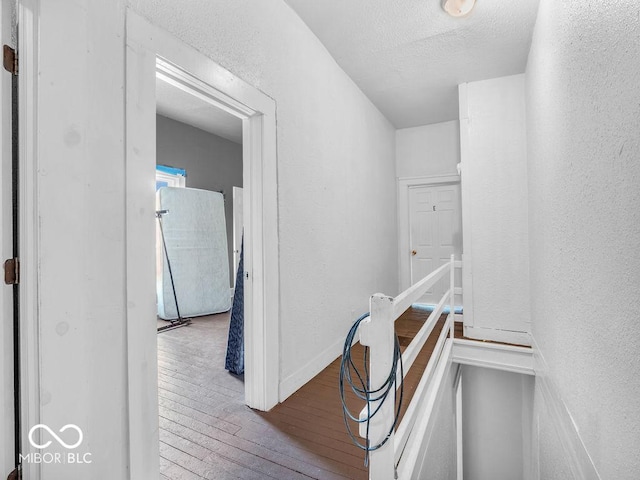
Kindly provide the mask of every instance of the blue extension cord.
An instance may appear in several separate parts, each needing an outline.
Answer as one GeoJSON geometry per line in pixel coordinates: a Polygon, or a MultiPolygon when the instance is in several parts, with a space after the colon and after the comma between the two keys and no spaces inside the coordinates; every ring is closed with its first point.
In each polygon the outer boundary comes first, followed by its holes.
{"type": "Polygon", "coordinates": [[[351,347],[360,324],[364,320],[369,317],[370,313],[365,313],[354,322],[345,340],[340,368],[339,388],[343,409],[343,416],[345,425],[353,443],[358,447],[366,452],[364,463],[368,467],[369,452],[379,449],[386,444],[397,425],[403,398],[404,386],[403,382],[404,374],[399,341],[396,333],[395,337],[395,345],[392,365],[388,377],[380,388],[370,391],[370,379],[368,365],[369,347],[365,346],[363,359],[364,369],[364,377],[354,363],[351,357],[351,347]],[[392,389],[394,393],[394,403],[398,400],[397,391],[395,387],[398,365],[400,366],[401,378],[399,399],[393,424],[386,436],[379,444],[371,446],[369,438],[369,423],[379,410],[392,389]],[[367,402],[367,416],[362,420],[352,414],[346,405],[345,394],[345,377],[346,382],[357,397],[367,402]],[[360,443],[352,431],[349,420],[359,423],[367,423],[366,429],[365,444],[360,443]],[[380,401],[375,410],[371,412],[371,402],[380,401]],[[357,385],[354,379],[352,372],[357,376],[357,385]]]}

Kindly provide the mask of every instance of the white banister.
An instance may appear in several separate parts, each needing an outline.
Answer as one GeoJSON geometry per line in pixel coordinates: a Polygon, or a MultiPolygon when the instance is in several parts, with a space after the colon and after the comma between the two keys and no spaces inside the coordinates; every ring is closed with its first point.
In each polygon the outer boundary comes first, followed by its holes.
{"type": "Polygon", "coordinates": [[[434,285],[443,275],[449,271],[449,261],[403,292],[393,299],[394,309],[394,321],[414,303],[418,301],[430,287],[434,285]]]}
{"type": "MultiPolygon", "coordinates": [[[[406,411],[402,421],[396,432],[395,443],[395,460],[397,464],[405,448],[409,436],[413,429],[417,415],[421,410],[420,405],[421,403],[419,399],[423,398],[440,358],[440,352],[442,352],[449,332],[446,324],[440,333],[434,351],[434,352],[429,360],[422,377],[415,391],[414,396],[418,401],[412,401],[406,411]]],[[[453,323],[450,317],[447,322],[453,323]]]]}
{"type": "MultiPolygon", "coordinates": [[[[371,347],[370,368],[370,381],[369,390],[375,390],[382,386],[388,378],[392,367],[395,344],[395,339],[393,311],[393,298],[380,294],[376,294],[370,298],[370,318],[361,324],[360,335],[360,344],[371,347]]],[[[383,442],[392,426],[395,416],[394,387],[376,414],[368,423],[368,435],[369,445],[373,446],[383,442]]],[[[369,479],[393,479],[395,472],[393,431],[390,438],[382,447],[370,452],[369,463],[369,479]]],[[[365,411],[373,413],[383,400],[370,402],[369,409],[365,406],[365,411]]],[[[360,426],[360,436],[366,437],[367,424],[363,422],[360,426]]]]}
{"type": "MultiPolygon", "coordinates": [[[[437,364],[429,386],[426,390],[423,401],[421,403],[421,414],[415,423],[414,432],[426,432],[433,421],[432,415],[437,399],[438,388],[444,380],[451,361],[452,342],[447,339],[440,355],[440,360],[437,364]]],[[[404,451],[400,462],[397,468],[398,480],[409,480],[415,477],[415,470],[419,458],[421,442],[417,440],[409,443],[404,451]]]]}
{"type": "MultiPolygon", "coordinates": [[[[432,332],[444,309],[448,296],[448,292],[447,292],[433,311],[429,316],[427,320],[407,347],[403,353],[402,358],[405,375],[409,370],[432,332]]],[[[398,378],[398,383],[400,382],[400,378],[398,378]]],[[[397,375],[401,375],[399,371],[397,375]]]]}
{"type": "MultiPolygon", "coordinates": [[[[449,277],[449,288],[412,341],[403,352],[402,359],[405,377],[430,336],[446,305],[449,304],[449,314],[430,359],[400,425],[396,426],[397,432],[391,431],[396,412],[394,398],[395,387],[391,389],[385,400],[370,400],[360,414],[361,419],[370,418],[369,422],[361,422],[359,432],[362,437],[368,436],[370,446],[376,446],[390,436],[383,446],[369,453],[369,480],[389,480],[395,478],[396,468],[405,472],[413,470],[400,464],[407,459],[415,459],[414,445],[408,446],[407,442],[412,433],[424,424],[424,414],[429,415],[446,366],[451,360],[451,349],[454,333],[455,295],[455,269],[462,267],[462,262],[455,261],[453,254],[449,261],[394,298],[379,294],[373,295],[370,300],[370,318],[360,324],[360,344],[370,347],[370,384],[368,388],[371,392],[381,387],[390,377],[394,360],[395,335],[394,323],[412,304],[416,302],[434,285],[448,273],[449,277]],[[373,418],[369,417],[377,408],[381,408],[373,418]]],[[[396,389],[402,381],[399,365],[396,374],[396,389]]],[[[380,397],[378,392],[373,397],[380,397]]]]}

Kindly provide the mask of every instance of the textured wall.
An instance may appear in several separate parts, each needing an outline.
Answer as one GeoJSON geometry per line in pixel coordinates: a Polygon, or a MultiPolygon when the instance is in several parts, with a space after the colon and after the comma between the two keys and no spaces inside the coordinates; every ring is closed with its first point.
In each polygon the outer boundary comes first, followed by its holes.
{"type": "MultiPolygon", "coordinates": [[[[85,431],[83,448],[93,453],[93,465],[43,465],[44,478],[124,479],[128,476],[126,376],[125,280],[124,75],[125,10],[122,1],[40,3],[38,100],[38,140],[39,314],[41,385],[41,420],[55,428],[75,422],[85,431]],[[60,63],[60,51],[69,53],[60,63]]],[[[394,129],[342,71],[296,15],[280,0],[257,2],[228,0],[211,2],[136,1],[134,5],[146,15],[274,98],[277,104],[282,358],[282,376],[296,371],[329,346],[342,340],[355,314],[366,309],[369,295],[378,290],[394,294],[397,278],[396,263],[394,129]]]]}
{"type": "Polygon", "coordinates": [[[319,41],[283,1],[220,0],[208,2],[157,0],[130,0],[131,6],[153,23],[167,30],[276,100],[277,112],[278,182],[280,261],[281,375],[285,379],[307,365],[314,365],[314,358],[331,346],[338,346],[356,315],[368,309],[368,297],[377,290],[394,295],[397,284],[395,167],[394,162],[395,130],[338,66],[319,41]]]}
{"type": "MultiPolygon", "coordinates": [[[[467,84],[466,108],[461,104],[461,119],[467,120],[468,146],[462,157],[462,196],[463,222],[466,267],[471,269],[473,280],[473,327],[521,332],[530,332],[527,192],[527,165],[524,78],[523,74],[467,84]]],[[[465,295],[465,301],[471,297],[465,295]]]]}
{"type": "Polygon", "coordinates": [[[156,158],[157,164],[182,168],[187,170],[186,187],[217,191],[223,191],[224,197],[230,271],[230,285],[233,285],[234,268],[233,263],[233,201],[232,186],[242,187],[242,168],[243,164],[242,155],[242,145],[238,144],[191,126],[157,114],[156,119],[156,158]]]}
{"type": "Polygon", "coordinates": [[[525,465],[529,466],[530,452],[528,439],[531,433],[532,403],[534,379],[529,376],[479,367],[463,366],[462,377],[462,397],[464,477],[467,480],[493,480],[498,479],[521,480],[529,477],[525,473],[525,465]]]}
{"type": "Polygon", "coordinates": [[[418,479],[453,480],[457,479],[457,445],[455,392],[454,387],[458,364],[452,364],[448,374],[443,380],[442,390],[433,411],[433,430],[431,436],[423,447],[424,451],[420,452],[416,471],[418,479]]]}
{"type": "MultiPolygon", "coordinates": [[[[562,2],[542,0],[527,69],[530,242],[532,319],[534,337],[549,367],[548,374],[555,383],[602,479],[636,479],[640,470],[640,378],[640,323],[637,316],[640,309],[640,108],[640,5],[635,0],[562,2]]],[[[562,450],[542,448],[550,441],[550,428],[541,432],[541,464],[562,465],[562,450]]],[[[562,478],[559,466],[557,472],[547,471],[545,478],[562,478]]]]}
{"type": "Polygon", "coordinates": [[[451,121],[410,128],[396,130],[396,176],[400,178],[405,177],[412,177],[451,174],[457,174],[456,166],[460,161],[459,121],[451,121]]]}

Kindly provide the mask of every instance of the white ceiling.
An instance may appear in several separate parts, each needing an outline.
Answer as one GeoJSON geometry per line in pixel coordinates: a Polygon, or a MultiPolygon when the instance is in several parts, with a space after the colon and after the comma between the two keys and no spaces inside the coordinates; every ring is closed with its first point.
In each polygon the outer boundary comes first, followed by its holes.
{"type": "Polygon", "coordinates": [[[458,118],[457,84],[524,72],[539,0],[479,0],[469,17],[457,19],[451,18],[440,8],[441,0],[285,0],[322,42],[337,62],[396,128],[402,128],[435,123],[458,118]]]}
{"type": "Polygon", "coordinates": [[[242,143],[242,120],[205,101],[186,92],[156,77],[156,112],[161,115],[182,122],[240,144],[242,143]]]}

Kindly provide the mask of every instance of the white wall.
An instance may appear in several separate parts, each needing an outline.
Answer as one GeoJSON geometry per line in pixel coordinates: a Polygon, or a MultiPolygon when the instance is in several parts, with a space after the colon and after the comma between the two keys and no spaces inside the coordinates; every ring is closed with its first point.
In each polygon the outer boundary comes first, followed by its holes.
{"type": "Polygon", "coordinates": [[[461,182],[462,192],[465,293],[464,297],[465,327],[474,327],[465,331],[468,336],[504,340],[495,329],[504,331],[502,335],[514,335],[508,332],[526,332],[519,337],[511,337],[508,341],[523,342],[530,331],[528,236],[527,166],[524,75],[515,75],[461,85],[460,112],[462,156],[462,171],[461,182]]]}
{"type": "Polygon", "coordinates": [[[300,386],[329,359],[338,355],[347,330],[358,314],[368,310],[368,297],[377,290],[395,296],[397,285],[396,251],[395,130],[337,65],[320,42],[290,8],[281,0],[258,2],[243,0],[189,3],[189,8],[179,8],[170,0],[131,0],[130,5],[153,23],[164,28],[275,99],[277,106],[279,222],[281,302],[281,372],[287,393],[300,386]]]}
{"type": "MultiPolygon", "coordinates": [[[[602,479],[633,479],[640,473],[640,417],[638,413],[640,394],[640,323],[637,316],[640,309],[640,153],[640,91],[637,80],[640,75],[640,6],[636,1],[562,2],[541,0],[527,71],[530,248],[532,321],[534,338],[549,368],[545,373],[558,390],[552,393],[577,431],[602,479]]],[[[548,449],[547,444],[563,445],[571,432],[543,428],[540,433],[540,462],[546,470],[544,478],[566,478],[560,472],[576,466],[566,464],[568,456],[564,448],[548,449]]],[[[536,407],[544,422],[545,404],[536,407]]]]}
{"type": "Polygon", "coordinates": [[[233,186],[242,187],[243,180],[242,175],[243,166],[242,153],[242,145],[197,128],[157,114],[156,119],[156,156],[157,164],[185,169],[187,173],[186,182],[187,187],[223,192],[225,209],[230,279],[230,286],[234,284],[233,249],[233,203],[232,190],[233,186]]]}
{"type": "MultiPolygon", "coordinates": [[[[396,176],[399,180],[398,185],[398,221],[398,234],[399,289],[404,290],[410,286],[411,282],[410,232],[409,195],[405,181],[409,182],[412,178],[411,184],[415,184],[418,178],[448,175],[458,175],[457,165],[460,161],[459,121],[449,121],[440,123],[396,130],[396,176]]],[[[457,218],[458,224],[455,230],[459,235],[454,235],[454,247],[456,259],[460,260],[462,251],[462,235],[461,214],[457,218]]],[[[462,297],[458,295],[456,299],[456,305],[461,305],[462,297]]],[[[456,286],[461,286],[460,278],[456,277],[456,286]]]]}
{"type": "MultiPolygon", "coordinates": [[[[257,2],[228,0],[215,2],[135,1],[135,8],[275,99],[277,108],[281,315],[281,374],[291,389],[302,384],[326,361],[338,355],[344,336],[356,314],[368,309],[368,298],[375,290],[395,294],[396,279],[395,130],[344,73],[299,18],[280,0],[257,2]]],[[[124,1],[40,3],[40,68],[38,80],[38,119],[39,319],[42,393],[41,420],[54,428],[76,422],[85,432],[83,448],[94,453],[91,466],[43,465],[44,478],[127,479],[127,447],[125,290],[124,67],[124,1]]]]}
{"type": "MultiPolygon", "coordinates": [[[[2,393],[0,397],[0,476],[8,474],[14,467],[14,414],[13,405],[14,399],[13,368],[13,326],[12,287],[3,284],[0,287],[0,317],[2,321],[0,329],[0,389],[2,393]]],[[[0,121],[0,153],[1,157],[0,186],[0,261],[13,257],[12,243],[11,168],[12,164],[11,147],[11,75],[3,70],[0,73],[1,116],[0,121]]],[[[16,46],[12,38],[11,21],[14,8],[14,2],[2,2],[0,13],[0,31],[1,45],[16,46]]]]}
{"type": "MultiPolygon", "coordinates": [[[[493,480],[498,479],[521,480],[530,478],[531,452],[530,445],[534,380],[531,376],[485,368],[464,365],[462,369],[463,467],[465,480],[493,480]]],[[[563,478],[561,477],[541,477],[545,478],[563,478]]]]}
{"type": "Polygon", "coordinates": [[[446,122],[396,130],[396,174],[398,178],[457,174],[456,167],[460,160],[459,121],[446,122]]]}
{"type": "Polygon", "coordinates": [[[458,364],[451,364],[448,375],[444,378],[439,397],[433,411],[433,426],[431,435],[424,446],[424,450],[419,458],[416,478],[434,480],[457,480],[457,462],[456,409],[454,385],[458,368],[458,364]]]}

